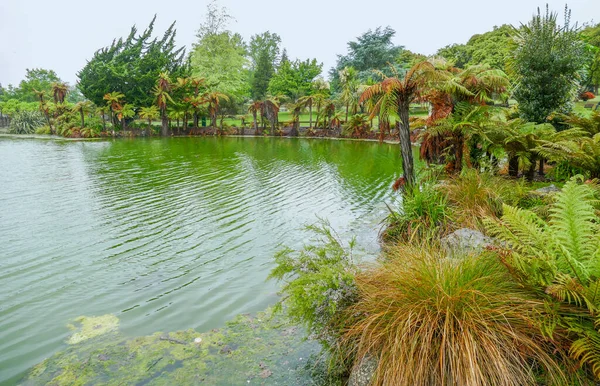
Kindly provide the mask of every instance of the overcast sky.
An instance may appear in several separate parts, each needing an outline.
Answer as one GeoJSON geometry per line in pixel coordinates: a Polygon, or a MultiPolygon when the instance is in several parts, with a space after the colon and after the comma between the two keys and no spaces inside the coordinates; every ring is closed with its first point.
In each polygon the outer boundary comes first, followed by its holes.
{"type": "MultiPolygon", "coordinates": [[[[529,20],[538,6],[545,7],[545,2],[530,0],[497,0],[493,1],[439,0],[416,1],[386,0],[358,1],[304,0],[296,1],[272,0],[221,0],[220,4],[226,6],[237,21],[230,25],[230,29],[241,34],[248,41],[251,35],[268,30],[279,34],[291,58],[315,58],[324,63],[324,73],[335,64],[336,54],[346,53],[346,43],[370,28],[389,25],[397,31],[395,42],[415,52],[432,54],[439,48],[452,43],[464,43],[474,34],[491,30],[493,26],[507,23],[515,25],[529,20]]],[[[55,70],[60,78],[71,83],[77,82],[76,74],[99,48],[109,45],[114,37],[126,36],[134,23],[141,29],[147,25],[154,14],[158,14],[155,31],[162,33],[172,21],[177,21],[177,44],[189,47],[195,40],[195,33],[204,17],[208,0],[131,0],[91,2],[87,0],[0,0],[0,83],[5,86],[10,83],[17,84],[25,76],[25,69],[38,67],[55,70]]],[[[600,20],[600,0],[573,0],[568,3],[572,11],[572,20],[580,23],[600,20]]],[[[562,13],[565,3],[561,1],[548,1],[552,10],[562,13]]]]}

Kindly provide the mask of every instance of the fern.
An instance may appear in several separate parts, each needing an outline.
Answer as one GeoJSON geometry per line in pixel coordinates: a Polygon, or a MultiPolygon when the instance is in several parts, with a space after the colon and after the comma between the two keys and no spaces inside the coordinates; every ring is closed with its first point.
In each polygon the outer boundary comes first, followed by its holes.
{"type": "Polygon", "coordinates": [[[488,231],[502,242],[509,253],[502,255],[502,261],[506,264],[519,280],[539,289],[539,293],[549,296],[546,301],[555,302],[556,306],[547,306],[547,313],[542,316],[539,327],[543,334],[551,337],[558,326],[566,333],[564,339],[570,340],[570,356],[588,366],[596,377],[600,379],[600,333],[596,330],[600,325],[600,317],[597,313],[600,309],[600,224],[595,209],[596,202],[593,187],[581,183],[583,178],[579,176],[568,181],[551,206],[548,224],[531,211],[504,205],[504,214],[500,220],[490,219],[485,221],[488,231]]]}

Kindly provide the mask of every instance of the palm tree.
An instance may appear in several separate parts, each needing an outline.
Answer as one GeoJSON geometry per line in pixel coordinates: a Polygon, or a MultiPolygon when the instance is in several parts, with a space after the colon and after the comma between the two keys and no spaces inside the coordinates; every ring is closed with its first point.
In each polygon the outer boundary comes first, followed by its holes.
{"type": "Polygon", "coordinates": [[[204,97],[208,106],[209,113],[211,120],[211,126],[216,129],[217,127],[217,118],[219,106],[221,100],[229,101],[229,97],[225,94],[217,91],[208,92],[204,97]]]}
{"type": "Polygon", "coordinates": [[[312,130],[313,114],[313,105],[317,105],[317,117],[320,112],[321,106],[325,98],[324,94],[320,93],[314,93],[316,94],[308,95],[304,96],[298,99],[298,103],[299,103],[305,107],[308,107],[309,111],[309,130],[312,130]]]}
{"type": "Polygon", "coordinates": [[[162,126],[162,130],[161,132],[162,136],[169,136],[169,131],[168,118],[166,110],[167,110],[167,103],[173,101],[170,95],[171,88],[171,84],[168,73],[163,72],[159,74],[158,80],[153,92],[156,98],[156,102],[161,114],[162,126]]]}
{"type": "Polygon", "coordinates": [[[33,90],[37,97],[39,102],[39,107],[40,111],[44,114],[45,117],[49,127],[52,134],[54,134],[54,130],[51,124],[49,116],[49,109],[45,100],[44,99],[45,95],[45,91],[40,91],[33,89],[35,90],[33,90]]]}
{"type": "Polygon", "coordinates": [[[92,103],[91,102],[86,100],[87,101],[83,101],[79,102],[72,107],[72,111],[75,113],[80,113],[81,123],[82,130],[85,126],[85,115],[90,113],[93,107],[92,103]]]}
{"type": "Polygon", "coordinates": [[[135,116],[135,108],[130,104],[123,104],[119,110],[117,112],[117,118],[121,120],[122,131],[126,131],[126,120],[127,118],[131,118],[135,116]]]}
{"type": "Polygon", "coordinates": [[[54,82],[56,83],[52,83],[51,88],[52,86],[52,92],[54,99],[55,104],[64,103],[65,98],[68,92],[68,87],[65,83],[59,82],[54,82]]]}
{"type": "Polygon", "coordinates": [[[292,118],[291,123],[291,129],[289,135],[296,138],[299,134],[299,119],[300,115],[304,108],[303,104],[298,102],[294,103],[292,102],[287,104],[287,109],[291,112],[292,118]]]}
{"type": "Polygon", "coordinates": [[[358,102],[359,100],[358,94],[359,86],[358,75],[356,69],[353,67],[346,67],[339,71],[339,75],[342,91],[340,95],[340,100],[344,103],[345,107],[345,120],[347,123],[349,114],[350,107],[352,107],[352,113],[353,115],[357,113],[358,102]]]}
{"type": "Polygon", "coordinates": [[[264,102],[260,101],[256,100],[258,101],[254,101],[249,105],[248,110],[252,115],[253,117],[253,124],[255,132],[255,135],[259,135],[258,122],[257,117],[259,112],[261,112],[261,116],[262,114],[264,102]]]}
{"type": "Polygon", "coordinates": [[[100,115],[102,119],[103,123],[103,131],[106,132],[106,115],[108,107],[106,106],[98,106],[96,109],[96,113],[100,115]]]}
{"type": "Polygon", "coordinates": [[[394,76],[388,77],[381,73],[382,81],[367,88],[362,94],[359,103],[372,99],[378,99],[371,113],[372,117],[379,115],[386,118],[396,113],[400,120],[399,130],[400,148],[403,161],[404,178],[406,182],[407,188],[412,188],[415,183],[414,162],[412,154],[409,119],[410,111],[410,104],[422,95],[430,83],[443,79],[444,75],[438,71],[431,63],[425,61],[416,64],[405,73],[404,77],[400,77],[393,67],[394,76]]]}
{"type": "Polygon", "coordinates": [[[117,92],[112,92],[104,95],[103,99],[106,101],[107,106],[109,109],[111,118],[111,122],[113,126],[113,136],[115,133],[114,129],[116,125],[114,112],[121,109],[121,105],[122,101],[125,96],[123,93],[117,92]]]}
{"type": "Polygon", "coordinates": [[[151,124],[152,126],[152,121],[159,118],[160,114],[158,107],[154,105],[153,105],[149,107],[144,107],[140,108],[140,110],[139,115],[141,119],[146,119],[148,123],[148,134],[150,135],[152,132],[151,124]]]}
{"type": "Polygon", "coordinates": [[[265,99],[263,106],[263,114],[267,119],[270,123],[271,127],[270,131],[270,135],[275,135],[275,131],[279,125],[278,116],[280,108],[281,100],[284,96],[270,96],[265,99]]]}

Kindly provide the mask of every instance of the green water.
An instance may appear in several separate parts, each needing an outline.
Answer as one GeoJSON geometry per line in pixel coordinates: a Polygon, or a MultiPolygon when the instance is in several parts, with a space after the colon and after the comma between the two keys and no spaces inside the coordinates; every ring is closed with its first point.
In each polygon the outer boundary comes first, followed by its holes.
{"type": "Polygon", "coordinates": [[[328,219],[343,238],[358,235],[359,250],[377,252],[377,234],[388,203],[395,199],[389,187],[400,172],[398,146],[368,142],[266,138],[179,138],[164,139],[76,142],[0,139],[0,380],[0,385],[18,382],[28,368],[66,347],[69,321],[81,315],[117,315],[123,335],[133,337],[164,331],[194,329],[201,332],[222,326],[238,314],[260,312],[277,301],[277,283],[264,280],[273,266],[272,255],[283,245],[299,247],[309,239],[302,225],[315,222],[318,216],[328,219]]]}

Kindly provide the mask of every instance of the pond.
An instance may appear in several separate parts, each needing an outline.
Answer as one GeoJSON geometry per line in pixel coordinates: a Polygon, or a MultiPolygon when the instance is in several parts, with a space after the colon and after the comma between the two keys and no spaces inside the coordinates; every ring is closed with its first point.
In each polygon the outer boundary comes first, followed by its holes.
{"type": "Polygon", "coordinates": [[[283,246],[299,248],[311,238],[302,227],[326,218],[343,239],[358,235],[358,249],[372,254],[378,250],[377,235],[387,211],[386,204],[395,200],[390,185],[401,172],[398,145],[351,141],[230,137],[226,138],[183,138],[74,142],[0,138],[0,385],[17,382],[27,369],[65,347],[70,332],[65,326],[78,316],[116,315],[124,336],[150,335],[154,332],[193,329],[200,332],[219,327],[240,314],[260,312],[277,301],[277,282],[265,281],[273,265],[273,254],[283,246]]]}

